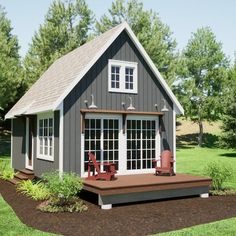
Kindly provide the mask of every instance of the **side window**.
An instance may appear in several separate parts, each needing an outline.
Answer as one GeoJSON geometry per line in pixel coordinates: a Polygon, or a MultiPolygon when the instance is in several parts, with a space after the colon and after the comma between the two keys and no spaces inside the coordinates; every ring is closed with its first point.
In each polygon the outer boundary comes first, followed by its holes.
{"type": "Polygon", "coordinates": [[[53,117],[52,117],[45,115],[40,115],[38,118],[38,153],[37,157],[41,159],[49,160],[53,160],[53,137],[54,139],[53,132],[53,117]]]}

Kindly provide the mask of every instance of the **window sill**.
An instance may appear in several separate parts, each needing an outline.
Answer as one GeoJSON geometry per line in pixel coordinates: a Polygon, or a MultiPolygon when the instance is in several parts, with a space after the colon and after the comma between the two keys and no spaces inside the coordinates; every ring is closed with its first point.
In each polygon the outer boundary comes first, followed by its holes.
{"type": "Polygon", "coordinates": [[[109,92],[112,93],[117,93],[132,94],[138,94],[136,90],[130,90],[126,89],[128,90],[117,89],[109,88],[109,92]]]}
{"type": "Polygon", "coordinates": [[[37,159],[48,161],[49,161],[53,162],[54,160],[54,158],[50,156],[37,156],[37,159]]]}

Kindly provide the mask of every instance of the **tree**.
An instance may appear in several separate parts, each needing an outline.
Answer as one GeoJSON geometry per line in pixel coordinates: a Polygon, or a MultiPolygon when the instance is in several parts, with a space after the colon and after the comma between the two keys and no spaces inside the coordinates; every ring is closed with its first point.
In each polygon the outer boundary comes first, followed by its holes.
{"type": "Polygon", "coordinates": [[[129,0],[126,4],[125,0],[115,0],[112,4],[111,8],[108,11],[108,15],[104,14],[99,21],[96,22],[96,33],[98,34],[102,33],[124,21],[128,23],[143,46],[153,61],[156,66],[162,74],[167,81],[169,85],[172,85],[175,79],[176,75],[177,60],[178,56],[176,52],[176,41],[172,37],[172,33],[169,27],[163,23],[161,21],[157,13],[150,10],[144,10],[143,4],[137,0],[129,0]]]}
{"type": "Polygon", "coordinates": [[[236,96],[236,62],[235,62],[233,67],[229,72],[228,83],[227,90],[225,94],[224,110],[223,115],[223,124],[222,128],[223,130],[223,134],[220,139],[220,143],[223,147],[232,148],[236,149],[236,104],[235,100],[236,96]]]}
{"type": "Polygon", "coordinates": [[[5,114],[8,109],[12,106],[19,96],[19,93],[21,85],[21,66],[20,62],[19,49],[18,40],[16,36],[12,34],[12,29],[10,20],[6,16],[4,9],[0,5],[0,120],[3,120],[5,114]]]}
{"type": "Polygon", "coordinates": [[[93,21],[93,15],[91,11],[88,7],[84,0],[69,0],[65,3],[59,0],[53,2],[48,11],[45,17],[44,24],[40,26],[39,30],[34,36],[28,52],[24,60],[26,79],[29,85],[35,82],[46,69],[58,58],[85,43],[88,37],[89,30],[93,21]]]}
{"type": "Polygon", "coordinates": [[[203,137],[203,120],[212,121],[220,118],[222,111],[222,100],[224,96],[225,82],[227,73],[228,61],[223,52],[221,43],[216,41],[216,37],[210,28],[206,27],[197,30],[192,36],[182,54],[182,69],[180,72],[179,77],[178,90],[180,95],[180,99],[185,109],[185,116],[188,117],[199,125],[198,145],[202,147],[203,137]]]}

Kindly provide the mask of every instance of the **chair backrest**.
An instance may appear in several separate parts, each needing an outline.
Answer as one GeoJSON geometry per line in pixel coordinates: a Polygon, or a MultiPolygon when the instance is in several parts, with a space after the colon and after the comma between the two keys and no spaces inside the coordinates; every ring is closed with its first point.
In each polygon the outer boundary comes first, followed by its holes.
{"type": "Polygon", "coordinates": [[[100,174],[101,173],[99,165],[97,161],[96,162],[96,158],[94,154],[90,152],[89,154],[88,152],[89,159],[89,163],[91,161],[92,162],[97,173],[100,174]]]}
{"type": "Polygon", "coordinates": [[[173,155],[172,155],[171,151],[167,150],[166,150],[162,152],[161,155],[161,167],[164,168],[170,168],[171,166],[171,160],[173,155]]]}

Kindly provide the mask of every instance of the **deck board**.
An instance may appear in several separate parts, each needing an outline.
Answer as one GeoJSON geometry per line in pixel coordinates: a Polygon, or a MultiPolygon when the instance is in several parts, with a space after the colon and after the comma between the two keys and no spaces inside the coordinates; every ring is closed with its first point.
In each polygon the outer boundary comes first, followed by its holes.
{"type": "Polygon", "coordinates": [[[137,175],[129,175],[117,176],[117,179],[113,181],[102,181],[96,180],[98,181],[88,180],[84,179],[84,189],[97,194],[104,195],[121,194],[139,192],[143,192],[160,190],[177,189],[190,188],[204,186],[209,186],[211,182],[211,178],[190,175],[186,174],[177,174],[174,176],[156,176],[153,174],[139,174],[137,175]]]}

